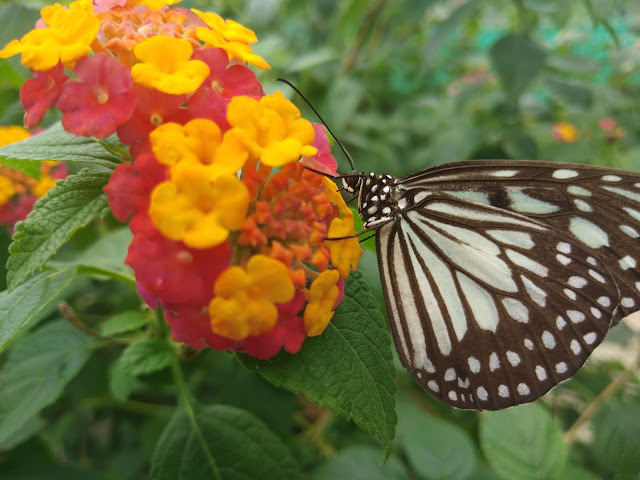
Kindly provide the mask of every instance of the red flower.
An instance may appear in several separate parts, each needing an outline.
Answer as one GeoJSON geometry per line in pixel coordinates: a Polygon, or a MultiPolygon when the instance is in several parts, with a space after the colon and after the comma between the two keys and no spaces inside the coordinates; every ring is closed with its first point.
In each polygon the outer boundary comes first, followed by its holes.
{"type": "Polygon", "coordinates": [[[75,67],[74,72],[80,80],[67,83],[64,87],[58,103],[59,109],[63,112],[62,123],[65,130],[76,135],[85,136],[105,137],[115,132],[117,127],[129,119],[134,109],[136,101],[131,75],[128,69],[115,59],[106,54],[99,54],[94,56],[80,58],[75,67]]]}
{"type": "Polygon", "coordinates": [[[188,104],[188,109],[191,113],[193,118],[207,118],[215,121],[223,132],[231,128],[226,118],[227,106],[233,96],[248,96],[256,99],[263,96],[264,92],[254,73],[248,68],[242,65],[234,65],[228,68],[228,55],[224,50],[217,48],[196,49],[191,58],[203,61],[209,66],[210,74],[195,94],[190,97],[188,104]]]}
{"type": "Polygon", "coordinates": [[[312,123],[314,129],[315,137],[312,146],[317,147],[318,153],[313,157],[303,157],[302,163],[307,166],[316,170],[333,176],[337,175],[337,163],[331,152],[331,146],[327,134],[325,125],[312,123]]]}
{"type": "Polygon", "coordinates": [[[64,71],[63,65],[60,63],[53,68],[47,71],[36,72],[35,76],[24,83],[20,91],[20,101],[26,112],[24,118],[24,124],[26,128],[31,128],[40,123],[47,110],[52,108],[56,105],[65,84],[69,79],[64,71]]]}
{"type": "Polygon", "coordinates": [[[136,99],[136,104],[133,113],[129,119],[117,127],[117,132],[120,140],[131,147],[131,153],[134,157],[144,152],[150,152],[149,134],[158,126],[169,121],[184,124],[190,119],[189,111],[181,108],[186,101],[186,95],[175,95],[163,93],[156,90],[135,85],[133,89],[136,99]]]}

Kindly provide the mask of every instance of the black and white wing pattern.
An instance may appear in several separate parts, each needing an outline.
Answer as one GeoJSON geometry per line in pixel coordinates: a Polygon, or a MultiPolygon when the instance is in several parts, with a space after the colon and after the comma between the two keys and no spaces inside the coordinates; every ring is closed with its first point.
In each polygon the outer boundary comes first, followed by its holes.
{"type": "Polygon", "coordinates": [[[606,334],[609,328],[640,305],[640,273],[635,261],[640,258],[640,175],[588,166],[537,162],[474,161],[441,166],[399,179],[377,174],[363,180],[358,205],[366,227],[377,230],[378,263],[393,336],[400,359],[426,391],[454,407],[470,409],[498,409],[533,401],[558,383],[574,375],[606,334]]]}

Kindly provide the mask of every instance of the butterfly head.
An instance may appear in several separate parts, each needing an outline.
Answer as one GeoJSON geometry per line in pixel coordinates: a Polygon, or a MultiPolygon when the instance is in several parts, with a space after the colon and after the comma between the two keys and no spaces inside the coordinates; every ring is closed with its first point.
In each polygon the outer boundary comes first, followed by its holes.
{"type": "Polygon", "coordinates": [[[343,176],[342,180],[343,186],[344,191],[351,195],[355,195],[359,191],[362,184],[362,174],[356,170],[351,170],[347,175],[343,176]]]}

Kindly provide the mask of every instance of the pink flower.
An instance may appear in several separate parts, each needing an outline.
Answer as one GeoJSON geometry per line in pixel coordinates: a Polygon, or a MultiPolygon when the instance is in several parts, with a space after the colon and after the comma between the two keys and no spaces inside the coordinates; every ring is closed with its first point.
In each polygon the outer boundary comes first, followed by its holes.
{"type": "Polygon", "coordinates": [[[134,110],[136,99],[133,90],[133,82],[129,70],[115,59],[106,54],[99,54],[94,56],[80,58],[75,67],[74,72],[80,80],[71,82],[65,85],[57,105],[63,114],[62,121],[63,126],[68,132],[83,136],[105,137],[115,132],[117,127],[129,119],[134,110]]]}

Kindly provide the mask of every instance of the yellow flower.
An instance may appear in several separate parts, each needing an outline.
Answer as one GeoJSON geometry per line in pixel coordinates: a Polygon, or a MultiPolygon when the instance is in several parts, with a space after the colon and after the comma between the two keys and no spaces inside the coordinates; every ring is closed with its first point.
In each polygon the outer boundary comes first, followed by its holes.
{"type": "Polygon", "coordinates": [[[334,314],[334,308],[340,291],[336,285],[340,277],[338,271],[334,270],[328,270],[321,273],[312,283],[309,289],[305,289],[305,298],[307,302],[304,312],[304,325],[308,336],[316,336],[322,334],[334,314]]]}
{"type": "Polygon", "coordinates": [[[242,61],[249,63],[261,69],[269,69],[271,68],[266,61],[259,56],[254,54],[248,43],[257,42],[257,37],[253,31],[234,21],[229,19],[225,20],[217,14],[210,12],[202,12],[196,9],[191,10],[206,23],[209,28],[199,27],[196,30],[196,37],[208,46],[221,48],[226,51],[230,59],[237,58],[242,61]]]}
{"type": "Polygon", "coordinates": [[[35,196],[39,197],[43,197],[47,192],[49,190],[55,186],[56,180],[52,177],[48,175],[43,175],[37,183],[32,187],[32,191],[35,196]]]}
{"type": "Polygon", "coordinates": [[[352,212],[349,210],[348,214],[342,218],[334,218],[331,222],[327,237],[327,242],[331,255],[332,266],[339,271],[341,278],[346,278],[350,272],[350,267],[354,269],[357,267],[362,251],[357,237],[349,238],[341,240],[330,240],[331,238],[348,237],[354,235],[354,221],[352,212]]]}
{"type": "Polygon", "coordinates": [[[149,214],[154,225],[163,235],[172,240],[181,241],[193,248],[203,249],[218,245],[226,240],[230,231],[239,229],[245,220],[250,200],[247,187],[234,175],[213,176],[207,174],[206,167],[188,163],[181,163],[179,168],[172,173],[171,180],[158,184],[151,194],[149,214]]]}
{"type": "Polygon", "coordinates": [[[12,196],[16,193],[15,186],[12,180],[4,176],[0,176],[0,206],[6,204],[12,196]]]}
{"type": "Polygon", "coordinates": [[[578,132],[576,128],[573,124],[566,122],[558,122],[553,125],[552,130],[552,134],[555,141],[561,142],[565,142],[570,143],[575,142],[578,138],[578,132]]]}
{"type": "Polygon", "coordinates": [[[28,67],[38,71],[46,71],[57,65],[60,61],[64,64],[71,64],[91,51],[90,45],[96,37],[101,23],[94,14],[92,2],[88,0],[78,0],[70,4],[68,8],[64,7],[57,3],[52,6],[47,6],[41,9],[42,20],[49,28],[37,28],[24,35],[21,40],[13,40],[0,51],[0,58],[7,58],[21,52],[22,56],[21,62],[28,67]]]}
{"type": "Polygon", "coordinates": [[[0,126],[0,147],[23,140],[30,137],[30,133],[25,128],[15,125],[10,126],[0,126]]]}
{"type": "Polygon", "coordinates": [[[271,330],[277,321],[278,313],[275,303],[285,303],[291,301],[295,292],[295,288],[289,276],[288,268],[281,262],[267,256],[258,254],[252,257],[247,264],[246,270],[237,266],[231,267],[219,276],[214,287],[215,296],[210,303],[209,309],[212,331],[217,334],[235,340],[243,339],[250,335],[261,335],[271,330]]]}
{"type": "Polygon", "coordinates": [[[227,109],[227,118],[232,128],[227,134],[242,139],[254,158],[259,158],[261,162],[268,166],[279,167],[298,160],[302,156],[312,156],[317,153],[317,149],[311,145],[315,136],[313,128],[310,122],[300,117],[300,111],[278,91],[259,100],[243,96],[237,96],[232,99],[227,109]]]}
{"type": "Polygon", "coordinates": [[[129,4],[133,6],[139,5],[143,5],[147,6],[150,10],[161,10],[164,5],[172,5],[180,3],[183,0],[129,0],[129,4]]]}
{"type": "Polygon", "coordinates": [[[208,66],[200,60],[190,60],[194,48],[186,39],[157,35],[144,40],[135,46],[134,54],[141,63],[134,64],[131,71],[134,82],[143,86],[155,89],[165,93],[176,95],[190,93],[196,90],[208,76],[210,71],[208,66]]]}
{"type": "Polygon", "coordinates": [[[183,126],[176,123],[166,123],[155,129],[150,135],[153,153],[161,164],[171,167],[181,162],[208,166],[209,175],[219,175],[235,173],[243,166],[248,156],[246,148],[233,136],[223,136],[217,124],[207,119],[193,119],[183,126]]]}

